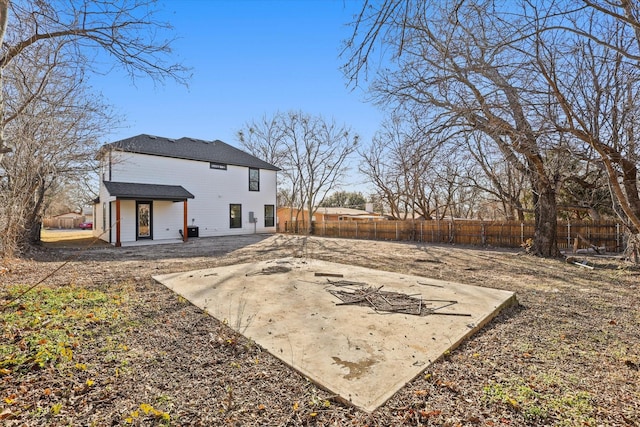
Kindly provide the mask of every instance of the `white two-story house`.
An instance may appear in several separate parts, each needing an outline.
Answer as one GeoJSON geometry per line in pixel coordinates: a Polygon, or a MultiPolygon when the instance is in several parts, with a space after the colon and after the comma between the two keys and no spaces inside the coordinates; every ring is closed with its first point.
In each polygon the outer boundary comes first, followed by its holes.
{"type": "Polygon", "coordinates": [[[102,146],[99,152],[101,171],[99,197],[95,200],[94,235],[117,246],[156,241],[186,241],[191,237],[199,237],[276,232],[276,217],[277,167],[218,140],[208,141],[189,138],[173,139],[143,134],[102,146]]]}

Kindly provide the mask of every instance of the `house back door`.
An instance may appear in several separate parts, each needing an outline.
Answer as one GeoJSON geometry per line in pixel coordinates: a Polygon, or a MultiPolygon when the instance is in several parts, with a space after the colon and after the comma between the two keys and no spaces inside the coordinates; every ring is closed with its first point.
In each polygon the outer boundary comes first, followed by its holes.
{"type": "Polygon", "coordinates": [[[142,239],[152,239],[152,202],[136,202],[137,220],[137,240],[142,239]]]}

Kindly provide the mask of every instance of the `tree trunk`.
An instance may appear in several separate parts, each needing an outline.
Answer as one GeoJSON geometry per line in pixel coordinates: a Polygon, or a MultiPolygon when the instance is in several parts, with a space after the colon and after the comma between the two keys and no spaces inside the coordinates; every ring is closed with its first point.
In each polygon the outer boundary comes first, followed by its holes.
{"type": "Polygon", "coordinates": [[[41,243],[41,233],[42,223],[40,219],[37,220],[28,225],[28,228],[26,229],[25,236],[28,241],[29,245],[37,245],[41,243]]]}
{"type": "Polygon", "coordinates": [[[4,242],[7,247],[3,248],[5,252],[5,256],[12,257],[16,255],[22,255],[26,253],[31,246],[40,244],[41,228],[42,225],[40,216],[32,212],[27,212],[26,211],[21,213],[27,217],[22,222],[22,224],[12,224],[12,227],[4,234],[5,241],[4,242]]]}
{"type": "Polygon", "coordinates": [[[624,254],[630,261],[636,264],[640,264],[640,233],[630,234],[628,239],[624,254]]]}
{"type": "MultiPolygon", "coordinates": [[[[0,161],[2,161],[3,155],[11,151],[7,146],[4,136],[4,107],[3,74],[3,70],[4,66],[0,66],[0,161]]],[[[9,0],[0,0],[0,46],[2,45],[6,31],[8,19],[8,10],[9,0]]]]}
{"type": "Polygon", "coordinates": [[[545,180],[532,178],[532,186],[535,190],[534,195],[535,231],[531,252],[535,255],[545,257],[559,257],[561,254],[558,248],[557,225],[557,208],[555,188],[553,184],[549,183],[545,180]]]}

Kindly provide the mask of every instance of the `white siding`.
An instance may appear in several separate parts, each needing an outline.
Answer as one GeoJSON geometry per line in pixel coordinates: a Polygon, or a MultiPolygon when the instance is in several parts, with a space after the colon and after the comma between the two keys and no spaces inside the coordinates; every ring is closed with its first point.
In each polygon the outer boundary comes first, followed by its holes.
{"type": "MultiPolygon", "coordinates": [[[[275,232],[275,227],[264,227],[264,206],[276,204],[276,171],[260,169],[260,191],[249,191],[249,168],[238,166],[228,165],[227,170],[211,169],[208,162],[195,161],[131,153],[114,153],[111,171],[111,181],[122,182],[173,185],[180,185],[196,197],[188,200],[187,224],[198,226],[200,237],[240,234],[275,232]],[[242,228],[230,228],[230,204],[242,204],[242,228]],[[255,225],[249,222],[249,212],[253,212],[258,221],[255,225]]],[[[153,201],[153,240],[177,238],[183,226],[183,202],[153,201]]],[[[135,201],[122,200],[121,205],[121,242],[136,241],[135,226],[135,201]]],[[[101,202],[106,200],[108,193],[101,187],[100,196],[101,202]]],[[[115,207],[113,202],[111,218],[115,222],[115,207]]],[[[110,242],[115,243],[115,232],[110,242]]],[[[97,225],[97,230],[101,228],[101,222],[97,225]]],[[[97,211],[101,212],[101,206],[97,211]]]]}
{"type": "Polygon", "coordinates": [[[110,197],[105,187],[101,184],[99,191],[99,203],[95,205],[93,236],[108,242],[115,242],[115,234],[112,235],[110,240],[111,228],[115,228],[115,224],[109,224],[110,219],[115,222],[115,207],[112,215],[110,214],[111,202],[115,201],[115,197],[110,197]],[[104,216],[105,208],[106,203],[106,217],[104,216]]]}
{"type": "Polygon", "coordinates": [[[177,239],[181,238],[179,232],[183,227],[183,203],[181,202],[176,203],[169,201],[154,201],[153,204],[152,231],[154,240],[177,239]]]}
{"type": "MultiPolygon", "coordinates": [[[[120,203],[120,222],[121,242],[128,242],[136,240],[136,203],[132,200],[122,200],[120,203]]],[[[115,211],[115,203],[112,203],[113,212],[112,219],[115,223],[116,218],[115,211]]],[[[112,243],[116,241],[115,233],[113,233],[112,243]]],[[[113,227],[115,230],[115,225],[113,227]]]]}

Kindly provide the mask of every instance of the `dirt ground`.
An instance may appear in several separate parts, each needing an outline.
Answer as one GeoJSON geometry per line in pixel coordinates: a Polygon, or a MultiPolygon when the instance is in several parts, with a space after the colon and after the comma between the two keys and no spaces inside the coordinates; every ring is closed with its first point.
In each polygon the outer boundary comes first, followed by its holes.
{"type": "Polygon", "coordinates": [[[86,250],[80,247],[88,239],[48,242],[28,255],[29,259],[4,263],[5,273],[0,275],[0,286],[37,283],[69,259],[68,263],[45,280],[43,286],[80,286],[128,295],[121,309],[129,316],[129,327],[116,331],[95,330],[101,341],[120,340],[123,351],[114,377],[114,361],[106,359],[99,346],[76,349],[77,357],[90,364],[97,387],[78,393],[71,380],[61,380],[54,369],[41,370],[23,378],[4,378],[0,386],[0,414],[11,406],[4,396],[16,396],[38,408],[54,397],[37,392],[47,384],[58,384],[53,393],[64,405],[64,410],[54,416],[35,418],[32,410],[1,420],[9,425],[83,425],[290,425],[385,426],[390,425],[497,426],[501,425],[616,426],[640,426],[640,269],[613,258],[587,258],[592,269],[558,260],[539,259],[511,250],[293,236],[277,234],[192,239],[185,244],[115,248],[99,243],[86,250]],[[281,363],[274,357],[154,281],[150,276],[288,256],[309,257],[328,261],[514,291],[520,304],[506,311],[454,351],[432,365],[370,415],[342,403],[281,363]],[[170,420],[158,417],[130,416],[145,402],[170,415],[170,420]]]}

